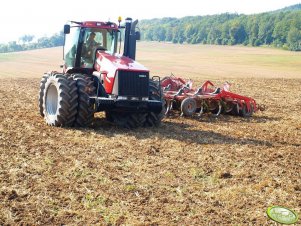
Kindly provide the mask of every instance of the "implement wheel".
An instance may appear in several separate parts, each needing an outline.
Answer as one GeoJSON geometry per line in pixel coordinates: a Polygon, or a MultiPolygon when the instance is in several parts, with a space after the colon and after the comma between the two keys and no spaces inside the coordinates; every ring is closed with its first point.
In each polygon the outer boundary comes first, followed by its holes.
{"type": "Polygon", "coordinates": [[[196,100],[192,98],[186,98],[182,101],[181,106],[181,111],[183,115],[189,117],[187,116],[192,116],[196,111],[197,107],[196,100]]]}

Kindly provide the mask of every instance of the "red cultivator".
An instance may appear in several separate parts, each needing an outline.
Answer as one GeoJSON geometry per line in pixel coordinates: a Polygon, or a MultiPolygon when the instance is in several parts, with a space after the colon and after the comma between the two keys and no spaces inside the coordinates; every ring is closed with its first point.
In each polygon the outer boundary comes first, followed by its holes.
{"type": "Polygon", "coordinates": [[[233,93],[229,91],[230,84],[227,81],[222,88],[216,87],[214,85],[211,81],[207,81],[200,87],[196,89],[192,89],[192,81],[190,80],[186,81],[182,78],[178,78],[172,75],[172,76],[163,78],[161,81],[161,85],[163,89],[164,98],[166,102],[166,115],[173,109],[181,111],[181,115],[187,116],[191,116],[196,113],[200,116],[204,113],[209,112],[213,114],[214,116],[218,116],[222,113],[242,116],[243,117],[250,117],[258,110],[264,110],[263,107],[259,107],[256,103],[254,99],[233,93]]]}

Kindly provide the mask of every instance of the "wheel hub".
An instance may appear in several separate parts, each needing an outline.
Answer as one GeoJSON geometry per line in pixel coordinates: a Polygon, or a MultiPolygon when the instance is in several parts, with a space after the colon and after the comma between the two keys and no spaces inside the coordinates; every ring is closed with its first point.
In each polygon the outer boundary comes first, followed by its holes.
{"type": "Polygon", "coordinates": [[[50,85],[47,91],[46,98],[46,111],[49,116],[55,116],[57,111],[58,106],[58,92],[56,87],[52,84],[53,85],[50,85]]]}

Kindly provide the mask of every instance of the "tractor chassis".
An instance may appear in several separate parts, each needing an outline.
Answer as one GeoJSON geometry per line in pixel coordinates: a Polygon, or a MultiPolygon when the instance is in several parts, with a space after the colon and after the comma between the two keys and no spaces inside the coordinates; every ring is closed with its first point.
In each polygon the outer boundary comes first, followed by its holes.
{"type": "Polygon", "coordinates": [[[151,100],[126,100],[113,98],[101,97],[92,97],[89,99],[95,103],[96,110],[97,112],[104,111],[112,111],[133,112],[146,112],[144,113],[151,112],[160,113],[162,110],[162,103],[161,101],[151,100]]]}

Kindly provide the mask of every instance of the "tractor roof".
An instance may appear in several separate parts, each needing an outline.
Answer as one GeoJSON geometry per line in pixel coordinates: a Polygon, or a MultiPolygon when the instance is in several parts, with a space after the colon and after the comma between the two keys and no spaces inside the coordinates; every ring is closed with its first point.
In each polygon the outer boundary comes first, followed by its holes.
{"type": "Polygon", "coordinates": [[[98,28],[109,29],[118,30],[118,25],[112,22],[108,22],[92,21],[87,21],[81,22],[71,21],[71,23],[75,23],[76,25],[74,26],[89,28],[98,28]]]}

